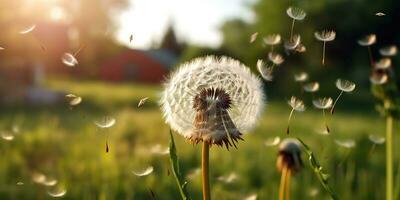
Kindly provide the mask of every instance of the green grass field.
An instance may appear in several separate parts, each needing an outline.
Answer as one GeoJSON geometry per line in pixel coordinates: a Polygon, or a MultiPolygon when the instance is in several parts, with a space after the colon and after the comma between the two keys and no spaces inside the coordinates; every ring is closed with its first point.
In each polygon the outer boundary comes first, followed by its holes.
{"type": "MultiPolygon", "coordinates": [[[[32,174],[39,172],[58,179],[60,185],[68,189],[64,199],[152,199],[150,190],[155,193],[155,199],[179,200],[179,193],[173,178],[169,173],[170,164],[167,155],[153,155],[150,149],[157,144],[167,147],[169,140],[169,128],[163,121],[157,102],[161,88],[157,87],[131,84],[108,84],[92,82],[50,81],[47,87],[83,96],[83,103],[72,110],[66,104],[49,107],[24,107],[2,108],[0,115],[0,130],[10,130],[13,125],[21,129],[12,141],[0,140],[0,199],[52,199],[46,194],[49,188],[32,183],[32,174]],[[92,121],[106,115],[116,117],[117,123],[108,130],[99,130],[92,121]],[[146,168],[148,165],[154,166],[154,172],[148,176],[142,177],[135,176],[132,171],[146,168]],[[142,97],[150,97],[143,107],[137,109],[137,104],[142,97]],[[105,153],[105,142],[108,137],[111,152],[105,153]],[[24,185],[16,184],[23,181],[24,185]]],[[[316,130],[323,125],[322,112],[313,108],[308,104],[309,109],[302,113],[295,113],[291,125],[291,137],[300,137],[308,144],[331,176],[330,183],[341,199],[383,199],[385,192],[385,152],[384,145],[378,145],[371,152],[372,144],[368,139],[368,134],[384,135],[384,121],[372,107],[364,108],[365,112],[343,109],[339,103],[334,115],[329,120],[331,135],[319,135],[316,130]],[[350,149],[335,145],[334,139],[354,139],[357,147],[350,149]]],[[[211,179],[213,200],[243,199],[247,194],[256,193],[260,199],[277,199],[280,176],[276,169],[277,146],[269,147],[264,145],[265,140],[274,136],[286,137],[287,118],[290,110],[286,103],[282,102],[268,102],[263,116],[257,128],[244,136],[244,142],[240,142],[237,149],[212,148],[210,154],[211,179]],[[237,173],[237,179],[230,183],[221,182],[217,177],[226,176],[232,173],[237,173]]],[[[175,139],[182,170],[186,174],[191,174],[188,189],[193,199],[201,199],[201,176],[191,173],[200,166],[200,145],[192,145],[175,133],[175,139]]],[[[304,169],[293,178],[292,191],[293,199],[330,199],[309,167],[307,157],[303,154],[304,169]]],[[[395,153],[395,169],[397,169],[399,154],[395,153]]],[[[395,180],[395,190],[400,188],[395,180]]],[[[395,137],[395,143],[400,138],[395,137]]],[[[398,153],[399,148],[395,146],[398,153]]]]}

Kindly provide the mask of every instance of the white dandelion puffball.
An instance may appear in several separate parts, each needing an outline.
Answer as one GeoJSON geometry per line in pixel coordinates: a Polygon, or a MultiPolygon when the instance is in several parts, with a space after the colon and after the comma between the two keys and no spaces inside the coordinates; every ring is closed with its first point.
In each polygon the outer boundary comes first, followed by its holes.
{"type": "MultiPolygon", "coordinates": [[[[246,132],[253,128],[262,112],[264,105],[264,95],[262,87],[262,83],[245,65],[234,59],[227,57],[220,57],[208,56],[195,59],[189,62],[183,64],[174,72],[170,76],[165,85],[160,102],[166,123],[170,125],[172,129],[187,138],[191,138],[196,137],[194,133],[197,130],[194,123],[196,115],[196,110],[194,107],[195,96],[199,95],[202,90],[212,88],[217,89],[221,89],[229,95],[231,106],[227,111],[233,123],[240,132],[246,132]]],[[[211,101],[213,99],[206,99],[211,101]]],[[[225,135],[227,133],[220,133],[225,135]]]]}

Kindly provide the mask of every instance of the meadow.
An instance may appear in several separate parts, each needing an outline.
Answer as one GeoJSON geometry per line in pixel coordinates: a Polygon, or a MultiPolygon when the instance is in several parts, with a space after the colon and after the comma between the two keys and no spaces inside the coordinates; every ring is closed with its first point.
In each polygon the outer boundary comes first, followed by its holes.
{"type": "MultiPolygon", "coordinates": [[[[68,191],[62,199],[157,199],[174,200],[180,198],[174,179],[170,172],[169,156],[153,152],[157,144],[162,148],[168,148],[169,139],[169,126],[165,124],[157,102],[162,87],[133,84],[110,84],[92,81],[53,80],[46,83],[46,87],[79,95],[84,99],[80,105],[71,109],[67,103],[49,107],[34,107],[18,106],[1,108],[0,117],[0,130],[19,129],[12,141],[0,140],[0,199],[52,199],[47,193],[51,188],[36,184],[31,180],[34,173],[42,173],[57,180],[68,191]],[[92,122],[104,116],[113,116],[117,123],[109,129],[100,129],[92,122]],[[137,177],[132,172],[144,169],[149,166],[154,166],[154,172],[147,176],[137,177]],[[143,97],[149,97],[146,103],[138,109],[137,104],[143,97]],[[109,153],[105,151],[105,140],[109,143],[109,153]]],[[[308,144],[330,176],[330,184],[341,199],[383,199],[385,188],[385,145],[374,145],[368,138],[369,133],[384,136],[385,122],[374,109],[372,104],[368,103],[360,110],[358,103],[348,104],[345,96],[336,107],[336,114],[327,118],[331,131],[329,135],[318,133],[323,126],[322,111],[312,108],[311,102],[306,102],[307,110],[301,113],[295,113],[291,123],[290,137],[299,137],[308,144]],[[352,139],[357,143],[354,148],[348,148],[337,145],[334,141],[352,139]]],[[[223,148],[212,147],[210,155],[212,199],[225,200],[244,199],[251,194],[257,194],[259,199],[278,199],[278,192],[280,176],[276,169],[277,146],[266,146],[264,142],[277,136],[282,138],[287,137],[285,131],[290,108],[285,101],[279,101],[272,99],[266,103],[265,111],[256,128],[244,136],[244,141],[240,141],[237,149],[232,148],[228,151],[223,148]]],[[[193,199],[200,199],[201,195],[200,159],[201,145],[192,145],[183,138],[174,134],[182,171],[186,178],[189,192],[193,199]]],[[[303,153],[304,169],[292,178],[292,196],[296,199],[329,199],[309,165],[307,158],[303,153]]],[[[398,152],[399,148],[395,145],[395,173],[398,177],[398,152]]],[[[395,195],[399,193],[399,177],[395,178],[395,195]]],[[[394,141],[400,139],[395,136],[394,141]]]]}

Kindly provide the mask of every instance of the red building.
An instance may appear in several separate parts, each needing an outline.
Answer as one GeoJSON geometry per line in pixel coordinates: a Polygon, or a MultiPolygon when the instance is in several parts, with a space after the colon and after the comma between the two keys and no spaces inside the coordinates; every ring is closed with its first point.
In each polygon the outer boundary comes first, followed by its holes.
{"type": "Polygon", "coordinates": [[[129,49],[118,55],[113,57],[102,66],[100,70],[100,78],[107,81],[132,81],[144,83],[150,83],[157,84],[161,82],[165,78],[172,66],[176,64],[177,58],[174,53],[170,51],[161,49],[153,50],[135,50],[129,49]]]}

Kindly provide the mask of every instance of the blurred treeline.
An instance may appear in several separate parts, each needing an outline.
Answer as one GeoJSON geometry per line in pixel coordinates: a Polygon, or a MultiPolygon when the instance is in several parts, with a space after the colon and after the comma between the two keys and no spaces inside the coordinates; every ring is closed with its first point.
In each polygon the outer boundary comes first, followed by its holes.
{"type": "MultiPolygon", "coordinates": [[[[369,0],[358,0],[354,1],[342,0],[330,0],[314,1],[300,0],[290,1],[260,0],[249,6],[253,10],[255,18],[253,22],[249,22],[239,19],[233,19],[224,23],[221,29],[223,36],[223,42],[220,49],[216,50],[198,47],[192,47],[186,51],[183,60],[203,54],[227,54],[239,59],[256,70],[257,59],[266,59],[270,48],[263,45],[262,37],[269,34],[277,33],[281,34],[283,41],[288,40],[292,19],[287,16],[286,9],[291,6],[302,8],[307,14],[305,20],[295,22],[294,33],[301,35],[302,42],[306,47],[306,53],[286,55],[281,44],[277,51],[285,56],[285,61],[275,73],[275,80],[267,85],[280,89],[268,92],[270,97],[284,97],[301,92],[298,85],[294,83],[293,74],[304,70],[310,74],[310,81],[319,81],[321,85],[321,95],[331,95],[335,88],[334,81],[339,77],[351,80],[357,83],[357,95],[352,95],[359,100],[366,97],[361,92],[368,93],[370,68],[367,49],[358,45],[357,40],[367,34],[373,33],[377,34],[377,43],[372,48],[374,58],[378,60],[380,56],[378,51],[380,47],[392,44],[399,45],[400,31],[397,20],[400,19],[400,1],[392,0],[375,1],[369,0]],[[336,39],[332,42],[327,43],[326,50],[326,64],[322,67],[321,60],[323,43],[316,40],[314,36],[314,31],[320,31],[325,29],[337,31],[336,39]],[[250,36],[255,32],[259,32],[257,40],[253,43],[249,43],[250,36]],[[376,16],[376,12],[384,12],[386,16],[376,16]]],[[[394,57],[394,68],[399,63],[399,59],[394,57]]]]}

